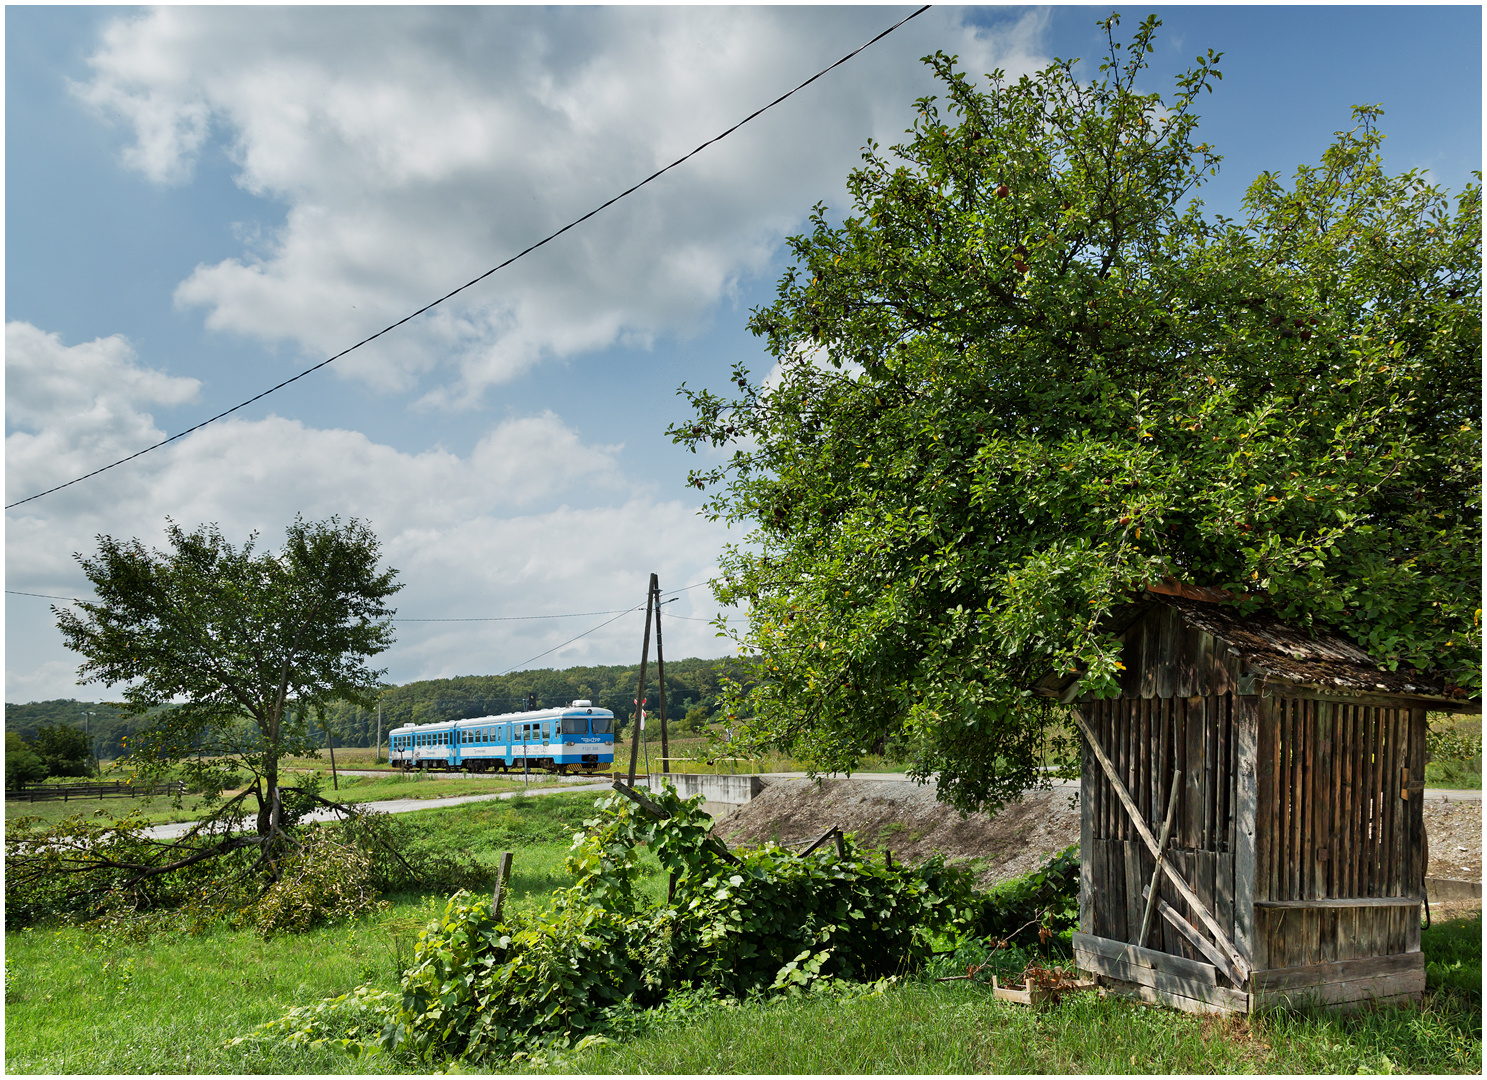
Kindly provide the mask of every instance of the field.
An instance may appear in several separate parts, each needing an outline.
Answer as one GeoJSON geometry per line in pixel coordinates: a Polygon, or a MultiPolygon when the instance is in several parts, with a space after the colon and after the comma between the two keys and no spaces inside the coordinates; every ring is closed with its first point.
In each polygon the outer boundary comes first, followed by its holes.
{"type": "MultiPolygon", "coordinates": [[[[530,785],[513,773],[514,778],[476,777],[465,779],[455,775],[435,779],[391,771],[386,776],[364,777],[340,776],[338,789],[334,788],[329,774],[323,777],[322,796],[351,804],[397,799],[433,799],[517,791],[527,787],[554,787],[561,782],[544,774],[534,773],[530,785]]],[[[198,797],[186,795],[177,808],[170,797],[53,800],[33,803],[15,800],[5,802],[5,820],[12,821],[21,816],[35,816],[46,824],[54,824],[77,814],[119,817],[137,808],[151,824],[197,821],[205,812],[198,797]]]]}
{"type": "MultiPolygon", "coordinates": [[[[1481,1064],[1481,925],[1479,917],[1434,926],[1423,934],[1433,995],[1423,1008],[1382,1008],[1347,1017],[1290,1013],[1222,1022],[1085,994],[1040,1013],[990,1000],[984,987],[910,979],[870,996],[817,994],[733,1007],[710,1005],[639,1018],[631,1037],[575,1055],[520,1063],[515,1071],[618,1073],[651,1072],[1294,1072],[1479,1071],[1481,1064]]],[[[113,940],[77,929],[36,928],[6,934],[6,1069],[23,1073],[349,1073],[428,1071],[427,1065],[378,1058],[355,1060],[333,1050],[290,1047],[253,1038],[228,1046],[293,1005],[315,1002],[365,983],[392,990],[421,928],[442,910],[443,896],[404,894],[373,918],[264,942],[250,932],[220,926],[200,935],[174,935],[143,942],[113,940]]],[[[589,815],[595,795],[575,792],[418,812],[406,817],[493,864],[502,849],[516,852],[509,903],[518,908],[543,903],[551,890],[568,884],[562,861],[573,830],[589,815]]],[[[664,890],[664,875],[652,865],[643,886],[656,899],[664,890]]]]}

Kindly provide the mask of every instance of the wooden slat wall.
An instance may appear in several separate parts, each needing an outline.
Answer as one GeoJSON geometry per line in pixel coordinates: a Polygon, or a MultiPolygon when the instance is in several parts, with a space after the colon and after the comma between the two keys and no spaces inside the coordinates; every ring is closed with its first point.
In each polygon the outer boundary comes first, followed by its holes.
{"type": "MultiPolygon", "coordinates": [[[[1203,698],[1120,699],[1091,702],[1080,706],[1154,834],[1160,834],[1175,768],[1181,775],[1169,852],[1170,861],[1232,936],[1235,919],[1235,726],[1240,707],[1228,694],[1203,698]]],[[[1147,888],[1156,864],[1099,767],[1085,775],[1089,810],[1080,835],[1087,835],[1084,873],[1095,893],[1087,905],[1088,932],[1113,940],[1136,943],[1144,910],[1143,889],[1147,888]]],[[[1148,946],[1199,961],[1204,959],[1164,920],[1156,919],[1148,946]]],[[[1157,893],[1196,928],[1202,926],[1166,878],[1157,893]]]]}
{"type": "MultiPolygon", "coordinates": [[[[1421,798],[1402,798],[1403,771],[1408,766],[1413,779],[1423,767],[1424,710],[1278,696],[1263,713],[1258,739],[1256,841],[1257,899],[1288,900],[1413,897],[1423,890],[1421,798]]],[[[1410,951],[1419,948],[1418,909],[1404,907],[1321,910],[1285,909],[1256,913],[1256,932],[1268,954],[1267,966],[1280,967],[1338,961],[1410,951]]]]}

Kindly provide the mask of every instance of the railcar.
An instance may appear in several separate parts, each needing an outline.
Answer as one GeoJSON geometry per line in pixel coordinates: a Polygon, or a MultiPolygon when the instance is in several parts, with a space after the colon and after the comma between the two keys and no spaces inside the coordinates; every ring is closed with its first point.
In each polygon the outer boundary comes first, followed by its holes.
{"type": "Polygon", "coordinates": [[[475,772],[535,769],[557,772],[592,771],[614,762],[614,719],[612,711],[594,707],[590,700],[576,700],[569,706],[418,725],[406,724],[389,732],[389,762],[406,770],[466,770],[475,772]]]}

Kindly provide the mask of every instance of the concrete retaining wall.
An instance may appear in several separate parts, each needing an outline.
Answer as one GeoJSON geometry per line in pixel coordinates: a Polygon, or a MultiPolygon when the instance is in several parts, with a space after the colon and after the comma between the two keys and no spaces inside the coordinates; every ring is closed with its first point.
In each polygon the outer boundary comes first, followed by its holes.
{"type": "Polygon", "coordinates": [[[637,777],[637,784],[647,782],[653,790],[659,790],[665,781],[672,783],[684,799],[700,794],[704,795],[704,810],[715,818],[722,817],[750,801],[762,791],[764,783],[758,775],[702,774],[671,773],[667,774],[652,773],[646,782],[637,777]]]}
{"type": "Polygon", "coordinates": [[[1427,899],[1432,902],[1441,902],[1476,899],[1482,898],[1482,882],[1476,882],[1427,876],[1425,880],[1427,899]]]}

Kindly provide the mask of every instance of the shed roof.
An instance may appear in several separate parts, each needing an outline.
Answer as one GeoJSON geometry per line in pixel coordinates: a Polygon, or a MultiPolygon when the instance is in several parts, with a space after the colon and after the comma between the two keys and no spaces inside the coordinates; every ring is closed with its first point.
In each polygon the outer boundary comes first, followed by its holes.
{"type": "MultiPolygon", "coordinates": [[[[1466,699],[1463,691],[1448,686],[1440,674],[1407,670],[1387,671],[1357,645],[1332,632],[1308,633],[1285,623],[1264,609],[1245,615],[1234,605],[1220,602],[1224,595],[1211,590],[1168,583],[1146,591],[1111,613],[1107,629],[1120,635],[1157,605],[1173,608],[1183,621],[1223,642],[1239,656],[1247,672],[1322,692],[1381,694],[1428,699],[1426,706],[1480,712],[1480,702],[1466,699]]],[[[1079,675],[1046,678],[1038,684],[1038,690],[1062,696],[1079,675]]]]}

